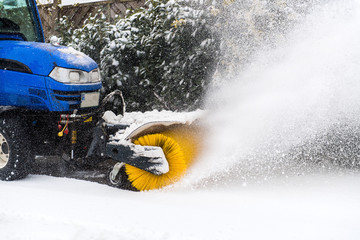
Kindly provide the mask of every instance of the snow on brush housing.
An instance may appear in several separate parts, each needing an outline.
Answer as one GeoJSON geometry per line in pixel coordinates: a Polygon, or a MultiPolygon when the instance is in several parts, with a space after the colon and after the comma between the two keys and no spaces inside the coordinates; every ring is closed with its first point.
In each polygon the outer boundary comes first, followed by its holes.
{"type": "Polygon", "coordinates": [[[147,123],[152,122],[158,122],[162,121],[177,122],[185,124],[190,124],[199,119],[205,114],[205,110],[198,110],[191,112],[180,112],[164,111],[152,110],[154,111],[142,112],[128,112],[124,113],[124,116],[118,115],[117,117],[113,112],[109,111],[105,112],[104,117],[105,121],[109,123],[115,124],[119,123],[124,124],[128,124],[129,126],[128,128],[122,131],[117,132],[113,139],[113,140],[118,141],[124,140],[128,135],[141,126],[147,123]]]}

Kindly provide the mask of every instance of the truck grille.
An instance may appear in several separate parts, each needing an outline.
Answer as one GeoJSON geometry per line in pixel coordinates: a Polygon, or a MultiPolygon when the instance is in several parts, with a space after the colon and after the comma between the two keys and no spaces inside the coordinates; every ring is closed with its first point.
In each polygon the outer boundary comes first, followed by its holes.
{"type": "Polygon", "coordinates": [[[94,91],[65,91],[53,90],[53,95],[56,99],[57,100],[63,103],[67,103],[69,107],[69,110],[79,109],[80,108],[81,100],[81,94],[84,93],[98,92],[98,90],[94,91]]]}

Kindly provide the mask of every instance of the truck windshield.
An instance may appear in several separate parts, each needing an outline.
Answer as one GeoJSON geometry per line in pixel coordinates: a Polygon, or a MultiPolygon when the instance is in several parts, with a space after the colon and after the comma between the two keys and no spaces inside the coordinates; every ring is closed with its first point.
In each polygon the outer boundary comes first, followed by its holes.
{"type": "Polygon", "coordinates": [[[43,41],[42,32],[40,24],[34,3],[32,0],[0,0],[0,39],[15,39],[29,41],[36,41],[41,42],[43,41]]]}

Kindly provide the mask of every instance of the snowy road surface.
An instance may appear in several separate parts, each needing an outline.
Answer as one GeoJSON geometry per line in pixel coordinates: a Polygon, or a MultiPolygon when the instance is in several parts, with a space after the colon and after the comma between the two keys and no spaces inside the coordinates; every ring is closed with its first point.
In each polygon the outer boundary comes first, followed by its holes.
{"type": "MultiPolygon", "coordinates": [[[[323,165],[308,166],[302,170],[295,165],[283,166],[281,174],[274,171],[270,174],[262,168],[251,176],[234,173],[212,173],[209,178],[207,169],[199,166],[180,182],[166,189],[147,192],[134,192],[113,188],[99,183],[67,178],[32,174],[23,180],[11,182],[0,182],[0,239],[13,240],[83,240],[110,240],[114,239],[129,240],[166,240],[195,239],[199,240],[226,239],[327,239],[359,239],[360,201],[360,173],[357,169],[334,168],[330,167],[323,169],[323,165]]],[[[203,112],[183,113],[159,112],[154,111],[144,114],[136,113],[126,114],[122,120],[131,124],[130,130],[145,122],[151,121],[160,116],[164,120],[176,119],[183,121],[199,117],[203,112]]],[[[65,169],[51,169],[54,165],[45,165],[43,174],[61,176],[78,177],[75,175],[61,175],[65,169]]],[[[101,174],[95,174],[92,180],[99,181],[101,174]]],[[[244,166],[245,170],[253,171],[253,166],[244,166]]]]}
{"type": "MultiPolygon", "coordinates": [[[[237,77],[209,99],[208,107],[213,114],[206,117],[209,125],[209,146],[199,162],[180,183],[161,191],[141,192],[130,192],[80,180],[37,175],[31,175],[24,180],[12,182],[0,182],[0,239],[51,240],[113,240],[176,240],[185,239],[208,240],[248,239],[355,240],[360,239],[360,181],[359,162],[360,106],[359,83],[360,35],[358,30],[360,19],[360,4],[357,0],[341,1],[333,0],[317,9],[287,38],[288,42],[273,52],[265,52],[237,77]],[[349,165],[353,168],[336,167],[337,165],[349,165]]],[[[159,117],[158,111],[145,116],[141,114],[127,115],[124,119],[134,126],[159,117]]],[[[170,120],[188,119],[181,113],[169,113],[170,120]]]]}
{"type": "Polygon", "coordinates": [[[184,189],[180,187],[161,191],[145,192],[130,192],[80,180],[33,175],[21,181],[9,182],[0,182],[1,195],[0,202],[0,239],[27,239],[31,240],[68,239],[106,240],[111,239],[133,240],[148,239],[166,240],[175,239],[326,239],[359,239],[360,233],[359,225],[360,213],[360,173],[342,175],[334,174],[292,177],[283,182],[281,178],[266,184],[257,184],[246,187],[239,185],[211,189],[184,189]]]}

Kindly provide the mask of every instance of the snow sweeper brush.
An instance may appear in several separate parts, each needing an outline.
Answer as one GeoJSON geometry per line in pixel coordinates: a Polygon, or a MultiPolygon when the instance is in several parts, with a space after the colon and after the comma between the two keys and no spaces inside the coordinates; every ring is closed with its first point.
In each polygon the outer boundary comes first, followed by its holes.
{"type": "Polygon", "coordinates": [[[119,161],[109,173],[109,177],[110,183],[119,187],[126,188],[126,182],[132,189],[140,191],[159,189],[176,182],[180,180],[194,161],[201,150],[201,129],[197,123],[189,124],[178,122],[151,122],[140,127],[131,133],[126,139],[126,143],[111,143],[107,144],[107,154],[113,159],[119,161]]]}

